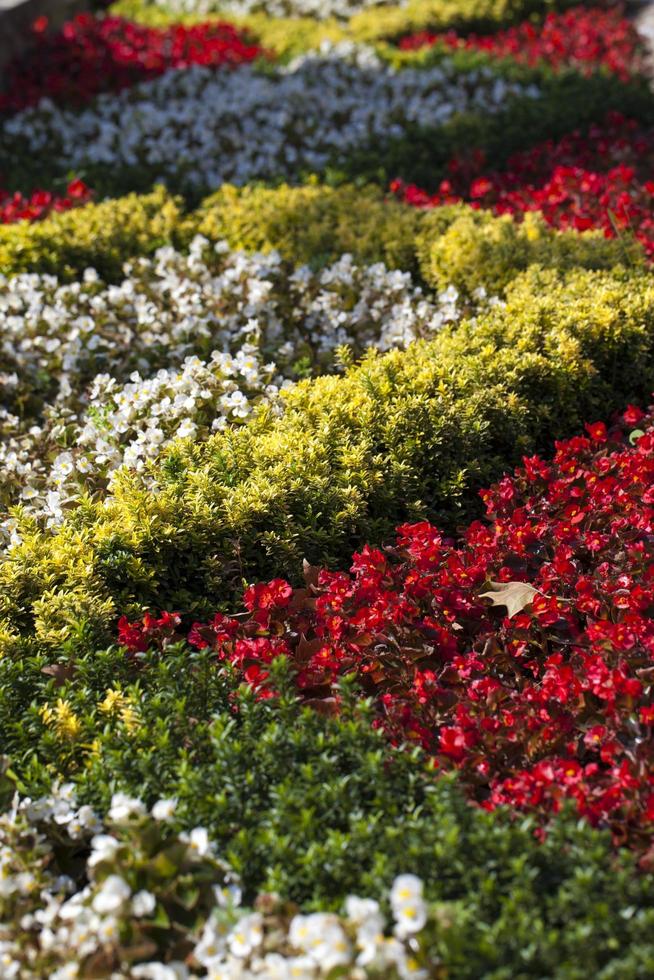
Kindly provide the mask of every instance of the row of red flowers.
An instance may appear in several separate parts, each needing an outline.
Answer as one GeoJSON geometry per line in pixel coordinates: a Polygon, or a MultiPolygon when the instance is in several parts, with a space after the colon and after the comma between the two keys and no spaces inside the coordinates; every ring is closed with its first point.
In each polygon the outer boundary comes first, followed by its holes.
{"type": "Polygon", "coordinates": [[[246,34],[228,23],[216,22],[188,26],[176,25],[160,29],[152,28],[118,17],[96,17],[90,14],[79,14],[54,34],[47,33],[47,18],[41,18],[34,24],[34,42],[30,50],[7,67],[0,96],[0,112],[17,111],[46,97],[80,104],[101,91],[117,91],[143,80],[153,78],[172,68],[182,69],[192,65],[234,65],[251,61],[264,53],[246,34]]]}
{"type": "Polygon", "coordinates": [[[69,183],[63,196],[58,196],[51,191],[41,190],[35,190],[29,196],[25,196],[19,192],[8,192],[0,189],[0,224],[26,220],[33,221],[44,217],[53,212],[61,212],[86,203],[91,199],[92,193],[83,181],[76,179],[69,183]]]}
{"type": "MultiPolygon", "coordinates": [[[[243,31],[224,21],[187,26],[178,24],[156,29],[115,16],[100,17],[81,13],[56,32],[49,34],[47,17],[40,17],[33,26],[34,42],[28,53],[18,58],[7,68],[0,96],[0,112],[17,111],[45,97],[79,103],[102,91],[115,91],[156,76],[171,68],[182,69],[194,64],[214,66],[247,62],[265,54],[243,31]]],[[[407,50],[439,44],[451,49],[478,50],[532,65],[545,61],[556,69],[570,67],[589,72],[602,65],[624,79],[643,70],[643,43],[633,25],[617,11],[578,7],[561,14],[549,14],[540,26],[529,21],[491,36],[422,33],[402,39],[400,48],[407,50]]]]}
{"type": "Polygon", "coordinates": [[[633,24],[617,9],[586,8],[580,6],[561,13],[549,13],[541,25],[529,21],[491,35],[475,35],[462,36],[453,31],[442,33],[423,32],[403,38],[399,45],[402,50],[414,50],[437,45],[456,50],[460,49],[485,52],[496,57],[509,57],[519,62],[533,66],[543,62],[558,70],[570,67],[589,74],[601,65],[624,80],[644,70],[644,49],[642,40],[633,24]]]}
{"type": "MultiPolygon", "coordinates": [[[[246,618],[217,614],[210,623],[194,623],[187,638],[193,646],[215,650],[217,662],[229,661],[263,697],[274,697],[268,665],[283,653],[294,667],[298,689],[310,704],[338,711],[338,677],[354,672],[379,709],[378,722],[395,742],[413,738],[432,753],[439,768],[460,770],[473,798],[489,808],[504,804],[551,813],[570,797],[593,823],[611,827],[616,839],[645,845],[654,820],[654,418],[631,406],[610,432],[602,422],[587,426],[587,435],[559,443],[552,463],[525,457],[523,468],[482,494],[488,517],[471,525],[457,544],[428,523],[401,526],[394,548],[365,548],[355,556],[349,573],[305,568],[306,586],[298,589],[279,579],[251,586],[245,593],[246,618]]],[[[177,613],[133,623],[119,621],[119,640],[134,654],[183,636],[177,613]]]]}
{"type": "Polygon", "coordinates": [[[654,182],[652,178],[654,159],[654,129],[645,129],[613,112],[601,125],[593,125],[586,134],[576,131],[557,142],[547,141],[512,157],[503,171],[485,172],[483,153],[476,153],[450,162],[448,178],[442,181],[435,195],[396,179],[390,189],[406,203],[419,207],[433,207],[466,200],[474,207],[490,208],[497,214],[508,213],[518,217],[528,211],[541,211],[548,223],[556,228],[577,230],[600,229],[609,238],[626,231],[633,232],[650,257],[654,257],[654,182]]]}

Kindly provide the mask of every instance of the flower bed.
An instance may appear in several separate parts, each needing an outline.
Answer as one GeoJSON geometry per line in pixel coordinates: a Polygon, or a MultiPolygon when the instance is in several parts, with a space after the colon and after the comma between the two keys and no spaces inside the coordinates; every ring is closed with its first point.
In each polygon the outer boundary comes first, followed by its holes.
{"type": "Polygon", "coordinates": [[[651,92],[642,74],[641,42],[618,11],[525,0],[333,0],[233,0],[234,24],[204,20],[213,0],[183,0],[184,25],[159,3],[120,0],[120,15],[79,17],[14,64],[2,103],[0,233],[0,758],[0,975],[15,979],[246,980],[263,977],[477,980],[556,977],[634,980],[654,975],[654,760],[652,756],[654,409],[645,413],[654,378],[651,92]],[[62,188],[20,197],[15,187],[62,188]]]}
{"type": "MultiPolygon", "coordinates": [[[[214,650],[218,661],[233,664],[262,697],[276,696],[269,668],[276,656],[286,656],[294,667],[298,688],[309,702],[338,711],[338,678],[353,672],[380,706],[379,722],[396,742],[413,737],[436,756],[440,767],[456,766],[465,776],[473,796],[491,807],[501,804],[557,811],[568,796],[592,822],[612,827],[617,840],[649,847],[654,811],[654,774],[649,727],[654,720],[650,678],[654,628],[649,612],[653,601],[648,547],[654,520],[654,428],[639,409],[629,408],[622,420],[630,442],[600,423],[587,426],[589,435],[560,443],[551,465],[536,457],[525,458],[524,468],[482,495],[490,522],[471,524],[460,547],[426,523],[402,525],[395,549],[367,548],[355,555],[350,573],[305,569],[306,586],[298,591],[281,578],[249,587],[243,598],[250,616],[242,621],[219,614],[207,624],[195,623],[187,638],[193,646],[214,650]]],[[[142,623],[119,623],[119,638],[133,654],[169,642],[176,620],[147,617],[142,623]]]]}
{"type": "Polygon", "coordinates": [[[296,178],[303,171],[317,171],[354,148],[397,137],[426,119],[435,128],[459,112],[477,110],[493,114],[517,95],[538,98],[538,87],[506,81],[487,68],[464,74],[446,61],[436,67],[393,71],[369,48],[346,45],[298,59],[286,67],[265,73],[244,66],[228,73],[195,64],[184,71],[172,71],[116,95],[100,95],[91,106],[80,111],[58,107],[48,100],[7,120],[1,132],[28,154],[46,153],[61,171],[98,164],[110,170],[143,167],[155,177],[174,176],[176,183],[188,189],[206,189],[230,181],[239,185],[255,179],[296,178]]]}
{"type": "Polygon", "coordinates": [[[654,253],[654,183],[649,178],[649,162],[652,157],[652,131],[641,127],[635,122],[616,115],[608,118],[605,124],[591,127],[587,133],[575,132],[556,143],[550,141],[511,158],[505,171],[485,173],[481,156],[451,161],[449,175],[434,196],[401,181],[393,182],[392,189],[403,201],[418,207],[432,207],[467,199],[476,207],[492,208],[495,213],[519,217],[530,211],[539,211],[552,227],[582,231],[599,228],[610,238],[633,232],[651,258],[654,253]]]}
{"type": "Polygon", "coordinates": [[[47,98],[56,102],[83,104],[102,91],[119,91],[140,81],[156,77],[171,69],[184,69],[194,64],[209,66],[233,66],[263,56],[263,50],[229,23],[215,22],[187,27],[180,25],[162,29],[149,28],[118,17],[97,18],[89,14],[79,14],[53,35],[37,29],[32,46],[27,53],[6,67],[0,95],[0,113],[16,112],[47,98]]]}
{"type": "Polygon", "coordinates": [[[508,57],[518,62],[534,66],[543,62],[558,70],[573,68],[589,73],[602,66],[624,79],[643,72],[643,44],[633,24],[622,15],[621,11],[612,9],[576,7],[562,13],[548,13],[541,25],[531,21],[485,36],[470,34],[462,36],[453,31],[442,34],[423,32],[402,38],[399,43],[400,50],[409,51],[441,45],[448,49],[484,52],[497,57],[508,57]]]}

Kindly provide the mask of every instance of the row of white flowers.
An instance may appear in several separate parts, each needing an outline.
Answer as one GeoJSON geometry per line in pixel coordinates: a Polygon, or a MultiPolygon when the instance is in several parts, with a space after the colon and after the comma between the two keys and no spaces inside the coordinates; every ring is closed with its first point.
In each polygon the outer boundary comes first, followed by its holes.
{"type": "MultiPolygon", "coordinates": [[[[0,374],[7,407],[0,411],[0,505],[19,504],[53,528],[84,491],[100,494],[110,488],[112,476],[123,464],[140,471],[176,438],[207,439],[212,433],[246,420],[259,404],[281,412],[283,390],[303,374],[337,370],[337,349],[348,346],[355,357],[370,347],[385,350],[431,335],[465,313],[453,288],[437,296],[426,296],[407,273],[388,270],[384,265],[358,266],[348,254],[318,272],[284,263],[276,253],[247,255],[197,236],[186,255],[168,247],[125,266],[125,279],[119,285],[106,285],[89,269],[80,282],[61,285],[55,277],[27,274],[3,281],[0,296],[0,374]]],[[[4,542],[17,541],[15,518],[4,518],[4,542]]],[[[477,304],[492,302],[479,295],[477,304]]]]}
{"type": "Polygon", "coordinates": [[[32,153],[46,155],[64,171],[99,164],[112,167],[144,165],[154,169],[153,176],[165,181],[170,176],[197,188],[216,187],[227,180],[240,185],[255,179],[294,178],[301,170],[320,171],[331,161],[371,142],[404,136],[409,126],[434,127],[444,123],[456,113],[475,110],[491,113],[500,110],[511,96],[539,96],[538,88],[509,82],[485,67],[462,74],[449,59],[429,68],[397,71],[382,62],[371,48],[346,43],[302,57],[287,66],[264,71],[247,64],[228,72],[197,66],[170,72],[118,94],[103,94],[84,111],[65,109],[47,99],[8,120],[0,132],[0,143],[16,138],[32,153]]]}
{"type": "MultiPolygon", "coordinates": [[[[366,9],[391,4],[394,0],[155,0],[159,5],[171,10],[195,14],[202,14],[219,11],[234,15],[263,14],[273,17],[308,17],[320,20],[334,18],[345,20],[366,9]]],[[[393,5],[404,6],[404,2],[393,5]]]]}
{"type": "Polygon", "coordinates": [[[84,976],[107,976],[114,980],[191,980],[200,976],[216,980],[248,980],[252,978],[316,980],[339,968],[339,975],[364,979],[369,976],[426,978],[429,940],[435,922],[424,900],[422,882],[411,873],[397,877],[388,898],[393,920],[389,925],[377,900],[349,897],[341,915],[320,912],[305,915],[274,895],[260,896],[253,910],[241,907],[241,894],[236,877],[220,859],[204,827],[181,833],[174,828],[176,800],[160,800],[149,810],[140,800],[116,793],[104,820],[89,806],[77,804],[72,784],[63,784],[39,800],[14,798],[12,806],[0,816],[0,975],[6,980],[72,980],[84,976]]]}

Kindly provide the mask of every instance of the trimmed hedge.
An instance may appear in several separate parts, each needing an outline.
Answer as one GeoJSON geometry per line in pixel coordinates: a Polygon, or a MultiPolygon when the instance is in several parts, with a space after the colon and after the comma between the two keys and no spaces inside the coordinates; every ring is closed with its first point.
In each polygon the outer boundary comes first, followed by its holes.
{"type": "Polygon", "coordinates": [[[448,528],[478,512],[474,494],[524,454],[550,446],[552,439],[579,430],[585,423],[650,394],[654,367],[654,285],[649,274],[575,272],[565,275],[533,269],[510,287],[506,307],[405,350],[367,358],[344,375],[303,382],[287,395],[285,414],[279,419],[264,411],[238,430],[222,432],[203,444],[175,443],[143,477],[126,471],[117,478],[114,497],[102,503],[84,502],[55,536],[44,536],[23,520],[24,541],[0,568],[1,643],[5,648],[52,649],[67,639],[104,641],[118,613],[134,614],[143,606],[206,612],[238,595],[243,581],[282,575],[297,579],[303,558],[331,565],[347,558],[359,543],[381,541],[401,519],[427,517],[448,528]]]}
{"type": "Polygon", "coordinates": [[[94,267],[105,280],[112,281],[120,277],[123,262],[132,256],[150,254],[163,245],[169,243],[180,216],[179,203],[160,186],[143,195],[131,194],[116,200],[87,205],[64,213],[52,214],[43,221],[30,223],[25,221],[0,226],[0,271],[5,275],[27,272],[55,273],[61,281],[77,278],[87,267],[94,267]]]}
{"type": "Polygon", "coordinates": [[[240,188],[228,184],[202,202],[201,206],[182,223],[177,238],[185,246],[194,234],[201,234],[213,241],[224,239],[235,249],[266,252],[277,249],[286,260],[318,266],[337,260],[343,253],[351,253],[360,263],[371,264],[382,260],[389,268],[417,272],[414,240],[424,215],[415,208],[408,208],[373,186],[359,188],[351,184],[333,188],[314,181],[299,188],[284,184],[277,188],[250,185],[240,188]]]}
{"type": "Polygon", "coordinates": [[[273,667],[283,695],[279,701],[258,701],[249,693],[235,694],[235,684],[208,653],[196,653],[181,645],[169,648],[164,657],[146,653],[137,670],[117,648],[78,660],[75,675],[62,682],[42,674],[42,660],[0,661],[0,734],[24,789],[34,796],[49,788],[50,774],[76,783],[79,797],[105,811],[113,790],[127,791],[150,805],[163,796],[178,798],[175,820],[178,830],[204,825],[218,844],[218,852],[241,873],[248,901],[260,890],[277,892],[310,908],[339,908],[348,893],[382,897],[397,872],[419,873],[429,900],[444,904],[438,951],[448,969],[448,977],[468,980],[558,977],[639,980],[654,970],[654,879],[639,872],[630,852],[614,853],[608,833],[597,832],[568,812],[555,818],[542,844],[536,839],[534,821],[502,811],[490,813],[467,804],[452,777],[436,777],[419,750],[394,750],[372,726],[370,707],[346,684],[339,718],[299,709],[281,661],[273,667]],[[68,705],[69,731],[61,729],[40,710],[58,703],[68,705]],[[125,705],[132,707],[128,722],[123,721],[125,705]],[[70,717],[80,725],[71,737],[70,717]]]}
{"type": "Polygon", "coordinates": [[[0,264],[5,276],[27,271],[57,274],[60,280],[75,279],[88,267],[95,267],[106,282],[121,280],[123,262],[169,243],[185,249],[197,233],[212,241],[227,240],[232,248],[249,252],[278,250],[286,260],[320,267],[350,252],[360,264],[383,261],[388,267],[409,271],[437,289],[453,284],[466,293],[483,284],[490,293],[501,293],[512,278],[531,264],[564,269],[574,266],[593,269],[610,268],[618,264],[637,266],[643,263],[643,249],[627,234],[619,240],[607,240],[599,233],[556,232],[534,214],[527,215],[523,225],[462,204],[425,211],[402,204],[373,185],[361,187],[350,184],[333,187],[312,181],[302,187],[225,186],[202,202],[196,211],[183,215],[178,201],[160,187],[147,195],[132,195],[52,216],[40,222],[0,226],[0,264]]]}
{"type": "Polygon", "coordinates": [[[426,214],[416,241],[421,273],[425,281],[438,290],[454,284],[462,293],[470,294],[481,286],[494,295],[502,294],[517,275],[532,264],[563,271],[575,268],[596,269],[610,269],[618,265],[645,267],[645,252],[629,232],[618,239],[606,239],[601,231],[589,231],[581,234],[573,231],[558,231],[549,226],[538,212],[527,212],[520,224],[510,215],[494,216],[489,210],[475,210],[467,206],[456,205],[434,209],[426,214]]]}

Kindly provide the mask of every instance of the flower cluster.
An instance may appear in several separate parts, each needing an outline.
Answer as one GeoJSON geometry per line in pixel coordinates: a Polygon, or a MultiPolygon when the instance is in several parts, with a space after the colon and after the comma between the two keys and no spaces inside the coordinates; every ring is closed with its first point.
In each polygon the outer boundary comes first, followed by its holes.
{"type": "MultiPolygon", "coordinates": [[[[650,544],[654,526],[654,419],[631,406],[614,432],[601,423],[587,426],[588,434],[559,444],[552,463],[525,457],[524,467],[483,494],[489,520],[471,524],[459,545],[442,537],[434,526],[424,523],[400,527],[395,549],[366,548],[354,557],[350,574],[305,568],[306,588],[297,590],[281,580],[253,585],[243,595],[249,616],[245,621],[218,614],[210,624],[194,624],[188,639],[195,646],[215,649],[218,660],[232,663],[262,696],[274,696],[267,667],[276,656],[285,655],[295,667],[298,687],[310,702],[337,710],[339,677],[353,672],[379,705],[379,722],[394,740],[415,739],[433,753],[440,767],[460,769],[475,799],[491,808],[501,804],[557,811],[568,798],[594,823],[612,827],[616,837],[646,844],[654,817],[654,761],[650,728],[653,723],[654,573],[650,544]]],[[[140,630],[123,622],[121,636],[132,648],[140,630]]],[[[158,643],[156,625],[147,640],[158,643]]]]}
{"type": "Polygon", "coordinates": [[[335,968],[359,970],[359,975],[426,978],[437,961],[430,952],[435,920],[423,897],[422,882],[412,874],[399,875],[388,896],[393,918],[393,935],[384,934],[388,923],[377,900],[348,897],[342,916],[331,913],[302,914],[295,906],[272,895],[260,895],[254,910],[241,907],[241,892],[236,877],[219,858],[206,830],[202,826],[181,834],[174,829],[176,800],[162,798],[149,811],[141,800],[119,792],[114,795],[107,815],[102,821],[89,805],[77,806],[72,784],[55,785],[49,796],[33,800],[16,796],[11,806],[0,815],[0,865],[3,883],[0,892],[0,967],[4,978],[68,980],[91,975],[110,975],[118,980],[179,980],[266,977],[311,979],[328,976],[335,968]]]}
{"type": "Polygon", "coordinates": [[[550,12],[541,25],[529,21],[487,36],[472,34],[462,36],[453,31],[442,33],[423,32],[404,37],[398,45],[403,50],[412,50],[439,45],[449,49],[479,51],[498,57],[509,57],[518,62],[534,66],[544,62],[557,70],[573,67],[589,75],[601,65],[625,80],[644,71],[644,49],[643,42],[632,22],[623,17],[619,9],[588,8],[579,6],[560,13],[550,12]]]}
{"type": "Polygon", "coordinates": [[[574,132],[556,143],[549,141],[511,157],[505,171],[486,173],[482,154],[475,153],[469,158],[451,160],[447,177],[434,195],[398,180],[393,182],[392,189],[406,203],[419,207],[433,207],[464,200],[476,207],[490,208],[497,214],[511,214],[518,217],[529,211],[540,211],[548,223],[556,228],[578,230],[601,229],[608,239],[632,232],[651,258],[654,253],[654,181],[650,180],[651,162],[654,157],[654,133],[617,114],[611,114],[602,125],[593,125],[587,133],[574,132]]]}
{"type": "Polygon", "coordinates": [[[76,104],[85,102],[100,91],[118,91],[143,80],[156,77],[170,69],[182,69],[194,64],[214,67],[249,62],[262,55],[262,50],[231,24],[217,21],[206,24],[175,25],[162,29],[151,28],[117,17],[98,17],[85,13],[78,15],[55,33],[45,33],[39,26],[30,49],[6,67],[0,94],[0,113],[16,112],[45,98],[76,104]]]}
{"type": "Polygon", "coordinates": [[[103,94],[81,112],[59,107],[48,98],[9,119],[0,131],[8,146],[30,154],[47,154],[62,171],[98,164],[114,168],[149,167],[155,178],[172,178],[187,188],[214,188],[227,180],[240,185],[255,179],[296,177],[303,171],[318,171],[358,147],[402,136],[411,125],[436,127],[463,111],[498,112],[513,96],[538,97],[539,88],[506,81],[486,66],[463,74],[447,59],[437,66],[397,71],[383,63],[371,48],[346,43],[301,57],[287,66],[264,72],[245,65],[226,73],[195,64],[184,71],[168,71],[160,77],[117,94],[103,94]]]}
{"type": "MultiPolygon", "coordinates": [[[[34,978],[48,976],[57,980],[67,980],[91,973],[121,977],[153,976],[129,965],[158,956],[169,960],[172,954],[183,958],[193,952],[197,934],[218,902],[229,907],[240,896],[234,876],[218,858],[205,830],[199,827],[186,834],[175,832],[171,824],[176,801],[160,800],[149,813],[141,801],[117,792],[104,822],[89,805],[77,806],[72,785],[54,786],[50,795],[36,800],[15,798],[14,803],[0,818],[0,860],[2,864],[0,951],[3,978],[34,978]]],[[[162,966],[156,977],[184,976],[162,966]]]]}
{"type": "MultiPolygon", "coordinates": [[[[43,515],[48,524],[56,526],[83,490],[104,492],[117,468],[124,465],[140,470],[175,438],[206,439],[211,433],[247,419],[259,403],[281,410],[280,391],[301,376],[336,370],[339,350],[347,346],[354,357],[371,347],[386,350],[432,334],[464,313],[454,289],[428,299],[407,273],[389,270],[381,263],[361,268],[347,255],[320,271],[288,265],[276,253],[248,255],[196,236],[185,255],[165,246],[152,257],[126,264],[123,283],[108,286],[89,268],[81,282],[61,285],[55,277],[26,274],[5,281],[0,304],[0,367],[6,402],[0,413],[0,501],[5,507],[19,501],[28,513],[43,515]]],[[[10,535],[14,524],[10,518],[3,526],[10,535]]]]}
{"type": "Polygon", "coordinates": [[[155,0],[165,8],[187,13],[202,14],[216,10],[227,11],[232,15],[264,14],[271,17],[305,17],[319,20],[333,18],[346,20],[359,11],[392,3],[394,0],[155,0]]]}
{"type": "Polygon", "coordinates": [[[53,212],[61,212],[86,203],[91,199],[91,191],[81,180],[77,179],[69,182],[64,196],[58,196],[50,191],[42,190],[35,190],[28,197],[18,192],[13,193],[0,189],[0,224],[24,220],[33,221],[44,217],[53,212]]]}

